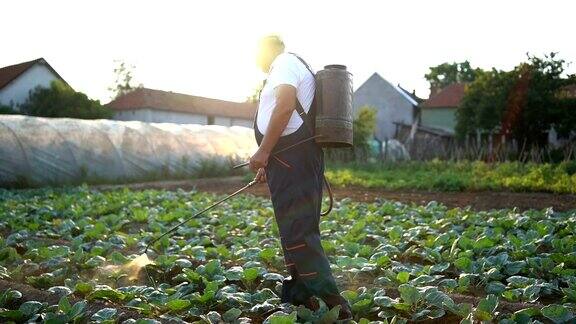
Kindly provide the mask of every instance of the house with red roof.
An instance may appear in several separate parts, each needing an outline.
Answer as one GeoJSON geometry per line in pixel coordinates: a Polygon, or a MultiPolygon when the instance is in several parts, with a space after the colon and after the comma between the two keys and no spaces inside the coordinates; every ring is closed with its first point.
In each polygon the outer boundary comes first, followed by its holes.
{"type": "Polygon", "coordinates": [[[456,124],[456,112],[465,93],[466,84],[461,83],[456,83],[447,86],[436,93],[431,95],[429,99],[420,104],[420,124],[423,126],[442,130],[453,134],[456,124]]]}
{"type": "Polygon", "coordinates": [[[50,66],[44,58],[39,58],[34,60],[21,63],[0,68],[0,105],[11,106],[14,110],[18,111],[20,105],[24,103],[29,97],[29,93],[37,87],[50,87],[51,82],[55,80],[60,80],[65,82],[63,78],[50,66]]]}
{"type": "Polygon", "coordinates": [[[253,118],[257,108],[255,103],[241,102],[233,102],[160,90],[145,88],[138,88],[132,91],[122,95],[107,104],[114,112],[113,119],[127,121],[135,120],[145,122],[214,125],[252,127],[253,118]]]}
{"type": "Polygon", "coordinates": [[[416,116],[416,111],[420,98],[417,97],[414,92],[410,92],[388,81],[377,73],[373,73],[354,93],[353,98],[353,111],[356,116],[361,108],[367,106],[376,110],[376,126],[374,138],[380,141],[383,141],[395,138],[397,131],[397,124],[412,124],[416,116]]]}

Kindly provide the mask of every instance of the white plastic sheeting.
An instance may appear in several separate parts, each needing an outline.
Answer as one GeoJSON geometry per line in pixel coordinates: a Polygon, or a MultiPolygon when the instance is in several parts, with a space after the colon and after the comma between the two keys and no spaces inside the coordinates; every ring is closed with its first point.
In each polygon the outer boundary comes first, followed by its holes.
{"type": "Polygon", "coordinates": [[[43,118],[15,115],[0,115],[0,187],[7,187],[16,185],[35,186],[70,184],[83,182],[94,183],[148,180],[152,178],[192,176],[199,164],[207,160],[232,161],[244,161],[257,149],[252,130],[246,127],[234,126],[230,127],[211,125],[129,122],[106,120],[87,120],[60,118],[43,118]]]}

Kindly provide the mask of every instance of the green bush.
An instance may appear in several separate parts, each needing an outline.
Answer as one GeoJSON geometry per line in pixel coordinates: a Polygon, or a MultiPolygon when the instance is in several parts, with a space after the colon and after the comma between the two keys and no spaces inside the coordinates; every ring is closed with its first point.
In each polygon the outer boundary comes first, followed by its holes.
{"type": "Polygon", "coordinates": [[[362,106],[359,110],[357,115],[353,121],[353,148],[349,149],[335,148],[336,149],[330,148],[325,150],[327,159],[333,161],[347,162],[356,161],[367,161],[370,149],[370,142],[373,138],[376,126],[376,112],[375,108],[368,106],[362,106]]]}
{"type": "Polygon", "coordinates": [[[13,114],[17,113],[12,109],[12,107],[5,105],[0,104],[0,115],[3,114],[13,114]]]}
{"type": "Polygon", "coordinates": [[[567,162],[563,162],[560,164],[561,166],[567,174],[572,176],[572,175],[576,174],[576,161],[565,161],[567,162]]]}
{"type": "Polygon", "coordinates": [[[62,117],[86,119],[103,119],[112,117],[112,111],[107,107],[101,105],[99,101],[90,99],[85,94],[76,91],[62,81],[52,81],[50,88],[46,88],[38,87],[32,91],[27,101],[20,107],[22,112],[28,115],[43,117],[62,117]]]}

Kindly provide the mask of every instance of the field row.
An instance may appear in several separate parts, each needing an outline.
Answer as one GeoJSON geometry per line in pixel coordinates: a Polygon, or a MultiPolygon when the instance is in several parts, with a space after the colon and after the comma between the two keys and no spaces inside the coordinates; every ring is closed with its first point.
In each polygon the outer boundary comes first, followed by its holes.
{"type": "MultiPolygon", "coordinates": [[[[158,241],[149,259],[140,253],[150,240],[192,213],[212,203],[218,195],[181,191],[114,191],[102,193],[84,188],[62,190],[0,191],[0,263],[0,278],[28,285],[64,297],[57,306],[35,301],[17,302],[26,291],[4,291],[0,297],[0,319],[22,321],[36,318],[80,321],[89,318],[97,322],[115,321],[123,308],[133,310],[143,318],[162,320],[244,323],[332,322],[336,311],[323,308],[316,312],[280,303],[278,298],[284,271],[272,208],[268,200],[247,195],[235,198],[212,212],[188,223],[171,237],[158,241]],[[90,314],[85,302],[106,301],[109,307],[90,314]]],[[[433,201],[425,206],[411,206],[391,201],[366,204],[345,199],[337,202],[335,210],[322,221],[323,245],[330,259],[342,293],[352,304],[355,321],[362,323],[379,322],[431,321],[471,323],[478,320],[510,323],[536,321],[563,323],[572,320],[576,307],[576,211],[563,213],[548,210],[475,212],[468,209],[450,209],[433,201]]]]}

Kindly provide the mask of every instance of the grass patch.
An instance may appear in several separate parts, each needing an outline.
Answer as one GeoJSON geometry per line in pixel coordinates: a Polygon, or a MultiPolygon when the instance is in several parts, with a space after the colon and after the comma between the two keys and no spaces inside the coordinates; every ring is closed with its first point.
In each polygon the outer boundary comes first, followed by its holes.
{"type": "Polygon", "coordinates": [[[544,164],[509,162],[491,164],[480,161],[473,161],[455,162],[434,160],[425,162],[416,161],[392,163],[378,163],[362,164],[358,163],[344,164],[333,163],[328,165],[326,174],[331,183],[337,186],[358,186],[370,188],[427,190],[440,191],[477,191],[492,190],[528,192],[576,193],[576,161],[566,162],[558,164],[544,164]]]}

